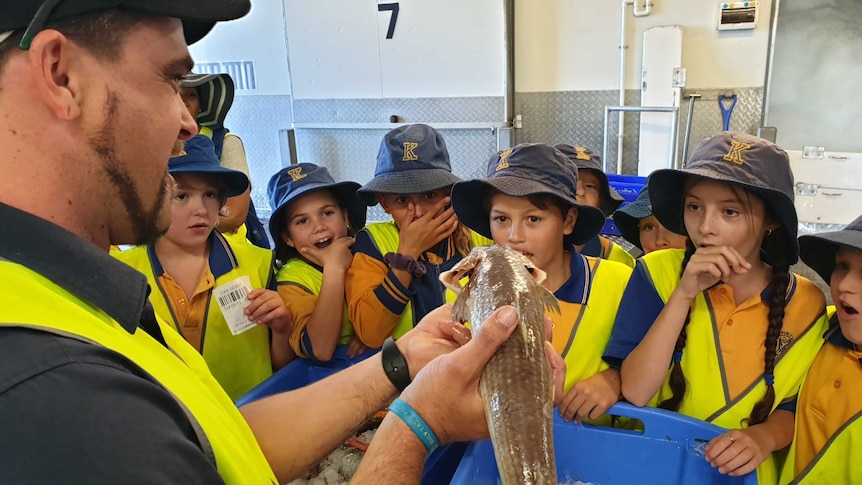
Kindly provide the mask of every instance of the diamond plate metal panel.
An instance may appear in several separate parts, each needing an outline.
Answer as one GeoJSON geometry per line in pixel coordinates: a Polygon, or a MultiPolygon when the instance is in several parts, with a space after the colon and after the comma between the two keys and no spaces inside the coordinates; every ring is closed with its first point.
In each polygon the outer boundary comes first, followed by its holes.
{"type": "MultiPolygon", "coordinates": [[[[515,113],[522,116],[523,128],[515,131],[516,142],[556,144],[561,143],[578,143],[601,151],[603,139],[604,106],[618,104],[618,91],[578,91],[564,92],[515,93],[515,113]]],[[[695,104],[690,141],[690,152],[702,140],[721,131],[723,122],[717,99],[719,94],[737,93],[738,100],[731,118],[731,129],[755,134],[760,121],[762,100],[762,88],[729,88],[691,91],[703,95],[695,104]]],[[[636,113],[625,113],[624,148],[622,170],[623,174],[637,174],[640,114],[636,113]]],[[[609,122],[609,135],[608,158],[611,165],[617,158],[617,131],[619,114],[611,114],[609,122]]],[[[681,149],[688,109],[688,99],[684,92],[680,110],[679,140],[681,149]]],[[[626,90],[626,105],[640,106],[640,90],[626,90]]]]}
{"type": "MultiPolygon", "coordinates": [[[[310,162],[325,166],[336,180],[351,180],[364,184],[373,177],[377,154],[380,143],[387,130],[350,129],[298,129],[296,138],[299,161],[310,162]]],[[[480,129],[472,130],[445,130],[440,130],[449,151],[453,173],[464,179],[483,177],[487,160],[496,152],[496,135],[489,130],[480,129]]],[[[369,222],[390,220],[378,205],[369,209],[367,218],[369,222]]]]}
{"type": "Polygon", "coordinates": [[[738,99],[731,115],[730,129],[756,135],[761,117],[763,88],[727,88],[718,89],[685,90],[682,95],[680,123],[680,154],[682,149],[685,126],[687,122],[689,101],[688,93],[702,94],[700,98],[695,101],[692,117],[692,124],[689,145],[689,155],[693,152],[696,146],[705,139],[723,130],[723,120],[721,111],[718,104],[718,96],[722,94],[728,95],[736,94],[738,99]]]}
{"type": "Polygon", "coordinates": [[[464,98],[400,98],[378,99],[346,99],[296,100],[294,104],[294,114],[296,123],[372,123],[389,122],[390,115],[397,115],[402,123],[429,122],[503,122],[504,110],[504,97],[466,97],[464,98]]]}
{"type": "Polygon", "coordinates": [[[280,95],[267,95],[263,96],[237,96],[224,124],[242,139],[250,169],[252,186],[252,200],[259,214],[266,216],[269,212],[269,205],[266,195],[266,186],[271,175],[281,169],[281,162],[278,138],[278,130],[291,126],[291,97],[280,95]]]}

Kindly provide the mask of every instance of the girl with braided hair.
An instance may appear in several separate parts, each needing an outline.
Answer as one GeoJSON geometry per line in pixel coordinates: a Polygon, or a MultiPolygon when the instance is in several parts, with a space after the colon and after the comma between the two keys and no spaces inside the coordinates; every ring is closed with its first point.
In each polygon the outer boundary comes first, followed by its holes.
{"type": "Polygon", "coordinates": [[[793,203],[794,187],[787,153],[768,141],[742,133],[725,132],[701,142],[684,170],[661,170],[653,173],[648,182],[654,213],[663,226],[689,237],[685,250],[670,249],[655,251],[643,257],[631,278],[618,311],[613,334],[604,354],[606,361],[621,368],[621,390],[624,398],[636,405],[652,405],[679,412],[729,429],[708,443],[705,458],[722,473],[737,477],[757,469],[759,484],[777,483],[777,466],[772,454],[787,447],[792,441],[796,396],[807,370],[822,344],[821,337],[827,326],[824,295],[812,282],[789,272],[789,265],[798,261],[797,218],[793,203]]]}

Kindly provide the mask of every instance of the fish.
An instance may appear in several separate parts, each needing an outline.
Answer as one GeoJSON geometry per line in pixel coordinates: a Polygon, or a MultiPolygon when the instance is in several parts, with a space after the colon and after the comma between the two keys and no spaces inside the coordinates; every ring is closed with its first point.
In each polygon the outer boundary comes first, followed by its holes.
{"type": "Polygon", "coordinates": [[[535,266],[525,255],[506,246],[493,245],[475,248],[451,269],[440,275],[440,281],[458,294],[452,310],[453,320],[470,323],[474,330],[478,330],[486,319],[501,306],[512,305],[518,313],[520,322],[517,329],[492,357],[481,375],[480,384],[488,425],[502,484],[557,484],[553,437],[553,386],[550,367],[545,351],[546,333],[544,318],[546,310],[560,312],[558,300],[541,285],[547,274],[535,266]],[[469,280],[463,287],[460,280],[469,276],[469,280]]]}

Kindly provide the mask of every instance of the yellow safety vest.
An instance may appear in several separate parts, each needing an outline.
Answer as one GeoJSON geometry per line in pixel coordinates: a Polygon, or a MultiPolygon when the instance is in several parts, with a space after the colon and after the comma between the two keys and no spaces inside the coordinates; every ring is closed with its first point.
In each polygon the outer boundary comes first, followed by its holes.
{"type": "MultiPolygon", "coordinates": [[[[213,374],[231,398],[236,399],[243,395],[272,374],[269,329],[262,324],[235,336],[231,334],[220,308],[210,293],[201,348],[203,356],[213,374]]],[[[270,251],[248,244],[237,244],[230,247],[235,257],[235,263],[232,270],[216,278],[214,285],[216,287],[242,276],[249,276],[252,288],[266,288],[272,273],[271,266],[272,256],[270,251]]],[[[157,315],[169,323],[175,332],[182,334],[182,330],[162,289],[149,256],[147,246],[139,246],[112,255],[141,272],[146,276],[151,289],[150,300],[157,315]]],[[[219,243],[226,244],[223,239],[219,239],[219,243]]]]}
{"type": "MultiPolygon", "coordinates": [[[[292,258],[276,273],[276,281],[280,284],[290,284],[301,287],[314,295],[319,295],[321,291],[323,280],[323,273],[315,267],[304,260],[297,258],[292,258]]],[[[338,343],[342,345],[349,343],[351,339],[355,334],[354,329],[349,319],[348,307],[346,301],[344,305],[341,330],[339,336],[338,343]]]]}
{"type": "MultiPolygon", "coordinates": [[[[399,241],[399,231],[393,220],[388,222],[367,224],[364,229],[370,234],[373,243],[382,256],[393,252],[397,252],[399,241]]],[[[413,328],[414,324],[413,319],[413,310],[412,301],[407,303],[398,322],[393,330],[392,335],[396,339],[403,335],[413,328]]],[[[471,239],[474,247],[494,244],[493,241],[471,230],[471,239]]],[[[446,302],[454,302],[455,294],[450,291],[444,292],[446,302]]]]}
{"type": "Polygon", "coordinates": [[[0,267],[3,277],[0,281],[0,325],[35,329],[98,345],[118,353],[132,361],[164,388],[186,412],[205,452],[211,452],[220,475],[228,484],[263,483],[278,483],[248,424],[210,373],[204,359],[178,334],[159,321],[169,349],[162,345],[140,328],[132,335],[103,311],[78,298],[53,282],[23,266],[13,263],[2,261],[0,267]]]}
{"type": "MultiPolygon", "coordinates": [[[[796,439],[800,421],[797,419],[794,437],[781,473],[780,484],[806,485],[833,484],[862,484],[862,460],[859,456],[859,451],[862,447],[862,410],[841,427],[801,472],[795,477],[796,439]]],[[[847,350],[828,343],[821,350],[814,367],[820,363],[824,369],[832,368],[846,357],[847,350]]],[[[800,392],[800,405],[804,405],[807,380],[800,392]]],[[[835,308],[830,306],[828,316],[834,315],[835,308]]]]}
{"type": "MultiPolygon", "coordinates": [[[[602,355],[611,336],[614,320],[631,271],[628,267],[615,262],[608,264],[606,260],[585,256],[590,268],[588,285],[589,299],[585,305],[581,305],[580,312],[574,321],[560,321],[562,315],[550,313],[554,323],[554,345],[566,361],[567,367],[565,389],[567,393],[575,383],[595,375],[609,368],[608,364],[602,359],[602,355]]],[[[560,302],[563,306],[570,303],[560,302]]]]}
{"type": "MultiPolygon", "coordinates": [[[[721,360],[716,351],[719,347],[716,341],[717,331],[711,317],[710,310],[702,291],[692,304],[682,364],[685,371],[687,388],[678,412],[682,414],[704,420],[725,428],[738,428],[746,426],[744,422],[750,415],[754,405],[762,399],[766,391],[765,381],[760,377],[741,395],[729,402],[725,402],[721,364],[721,360]]],[[[774,371],[774,383],[775,399],[772,411],[786,399],[796,396],[803,381],[808,368],[822,345],[822,336],[829,324],[824,311],[821,315],[810,320],[810,325],[802,335],[795,336],[778,358],[774,371]]],[[[684,250],[659,250],[646,255],[642,259],[660,297],[665,304],[680,281],[680,271],[684,254],[684,250]]],[[[758,482],[764,484],[776,483],[779,476],[774,453],[758,467],[758,482]]],[[[665,382],[651,405],[672,396],[668,382],[669,372],[665,382]]],[[[802,316],[786,314],[785,321],[802,316]]],[[[800,277],[791,274],[791,285],[800,277]]]]}
{"type": "Polygon", "coordinates": [[[631,268],[634,268],[636,264],[635,258],[621,246],[606,238],[601,236],[598,236],[602,246],[602,253],[601,258],[622,263],[631,268]]]}

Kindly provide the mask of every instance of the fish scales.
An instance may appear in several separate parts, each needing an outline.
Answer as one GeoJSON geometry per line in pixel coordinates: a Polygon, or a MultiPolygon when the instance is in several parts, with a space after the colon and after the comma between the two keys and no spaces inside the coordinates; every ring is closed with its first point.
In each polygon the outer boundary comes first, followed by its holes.
{"type": "Polygon", "coordinates": [[[544,316],[546,308],[559,312],[558,301],[540,284],[546,274],[532,265],[530,259],[507,247],[489,246],[476,248],[451,270],[441,276],[441,282],[460,292],[453,308],[453,318],[462,321],[469,320],[475,330],[499,307],[510,304],[518,312],[520,324],[517,329],[491,359],[483,372],[480,385],[496,460],[503,484],[557,484],[553,439],[553,384],[551,380],[550,365],[546,357],[544,316]],[[458,281],[464,276],[469,276],[469,281],[462,289],[458,281]]]}

